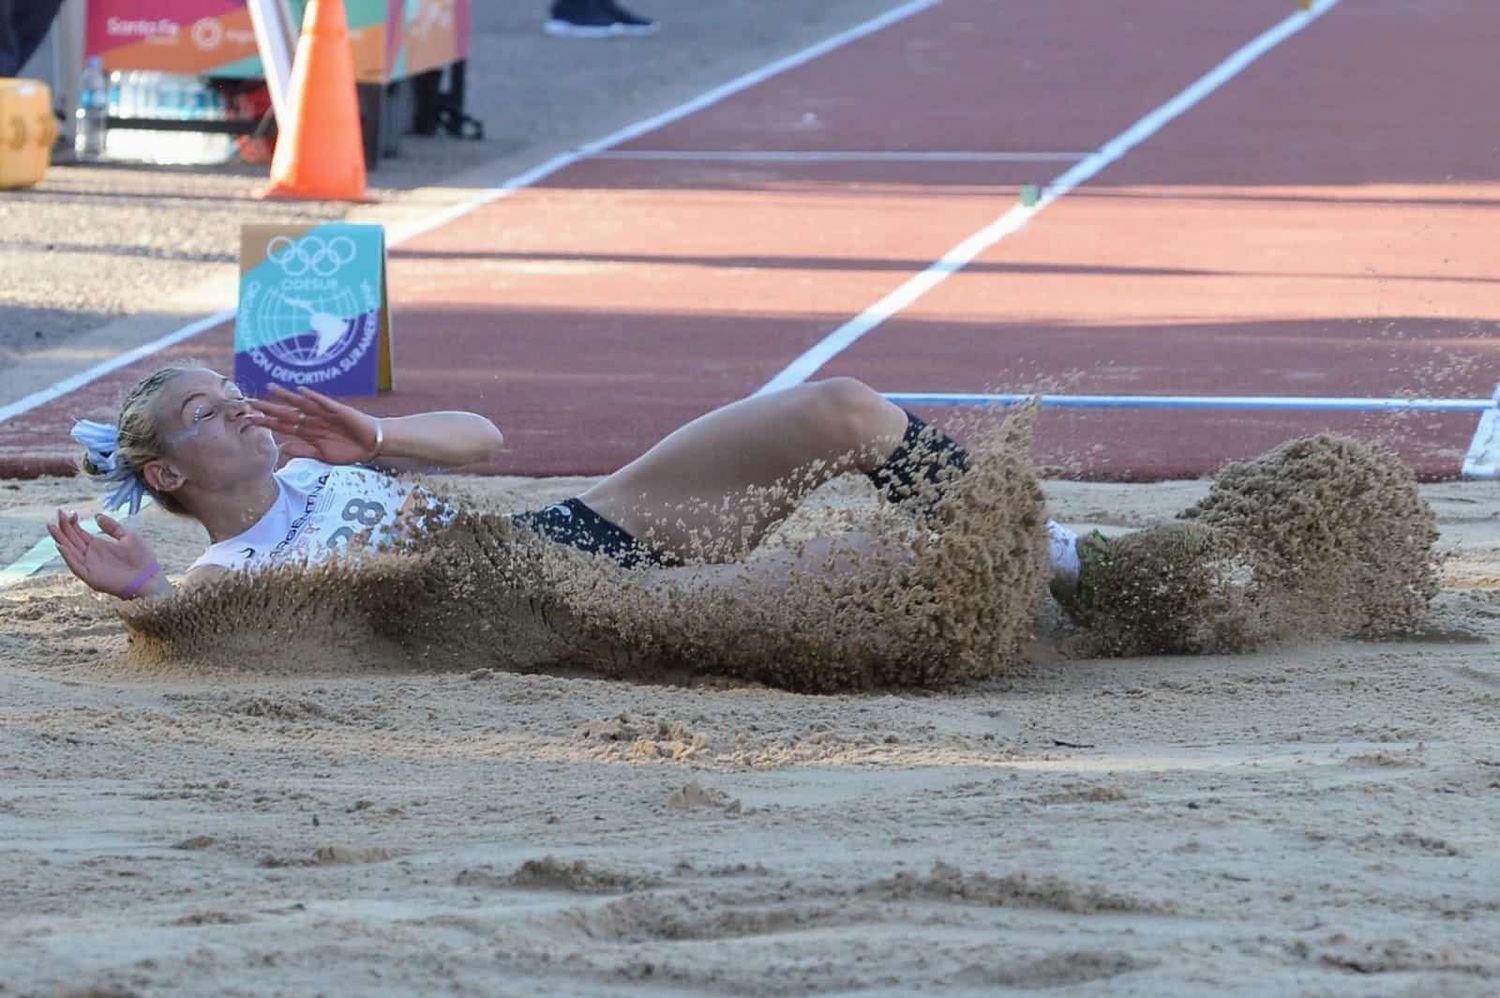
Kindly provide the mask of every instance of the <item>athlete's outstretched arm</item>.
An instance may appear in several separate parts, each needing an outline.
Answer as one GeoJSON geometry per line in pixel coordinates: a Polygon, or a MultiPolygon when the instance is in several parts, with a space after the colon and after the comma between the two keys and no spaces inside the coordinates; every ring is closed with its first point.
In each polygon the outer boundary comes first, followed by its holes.
{"type": "Polygon", "coordinates": [[[257,400],[252,403],[270,429],[283,436],[282,453],[289,457],[310,457],[332,464],[374,462],[399,471],[461,466],[491,460],[504,444],[502,432],[488,419],[475,413],[454,411],[432,412],[378,419],[304,386],[293,392],[275,385],[269,389],[275,400],[257,400]]]}

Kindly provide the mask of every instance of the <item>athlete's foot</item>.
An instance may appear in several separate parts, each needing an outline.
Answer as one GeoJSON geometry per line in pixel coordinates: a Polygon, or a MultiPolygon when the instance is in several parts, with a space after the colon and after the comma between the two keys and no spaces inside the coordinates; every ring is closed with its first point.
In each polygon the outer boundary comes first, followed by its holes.
{"type": "MultiPolygon", "coordinates": [[[[1059,539],[1052,535],[1053,571],[1049,587],[1053,596],[1071,616],[1077,619],[1087,615],[1093,604],[1096,586],[1102,568],[1109,559],[1109,539],[1096,529],[1081,537],[1067,530],[1072,547],[1072,558],[1059,557],[1059,539]]],[[[1049,535],[1053,525],[1049,522],[1049,535]]]]}
{"type": "Polygon", "coordinates": [[[1060,602],[1073,596],[1078,586],[1080,567],[1077,544],[1079,540],[1077,533],[1049,518],[1045,525],[1048,537],[1051,572],[1049,587],[1056,599],[1060,602]]]}
{"type": "Polygon", "coordinates": [[[1078,585],[1069,599],[1061,600],[1068,613],[1085,630],[1082,647],[1090,655],[1176,654],[1230,651],[1250,647],[1262,638],[1262,601],[1254,586],[1254,566],[1244,561],[1225,536],[1204,525],[1178,521],[1107,539],[1097,531],[1079,540],[1080,569],[1078,585]]]}

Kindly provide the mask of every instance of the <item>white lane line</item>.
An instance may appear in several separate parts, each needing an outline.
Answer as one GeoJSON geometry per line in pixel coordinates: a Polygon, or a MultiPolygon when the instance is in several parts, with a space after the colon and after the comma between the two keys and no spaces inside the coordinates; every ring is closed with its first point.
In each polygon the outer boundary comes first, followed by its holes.
{"type": "Polygon", "coordinates": [[[940,4],[944,0],[912,0],[907,3],[793,54],[749,72],[663,113],[641,121],[547,161],[491,190],[484,192],[470,201],[452,208],[402,234],[402,239],[415,237],[454,220],[484,205],[509,195],[512,191],[530,186],[553,173],[695,113],[749,88],[940,4]]]}
{"type": "MultiPolygon", "coordinates": [[[[49,536],[45,536],[9,565],[0,570],[0,590],[14,586],[44,568],[59,556],[55,542],[49,536]]],[[[84,530],[96,535],[102,532],[93,521],[80,521],[84,530]]]]}
{"type": "Polygon", "coordinates": [[[721,150],[622,150],[600,152],[593,159],[616,161],[672,162],[789,163],[1019,163],[1078,162],[1090,156],[1090,152],[1015,151],[1011,152],[947,151],[860,151],[856,150],[824,151],[721,150]]]}
{"type": "Polygon", "coordinates": [[[1024,228],[1035,215],[1115,162],[1249,67],[1254,61],[1331,10],[1341,0],[1316,0],[1308,10],[1298,10],[1252,40],[1167,102],[1159,106],[1086,159],[1067,170],[1044,187],[1034,204],[1016,204],[993,222],[956,245],[924,271],[916,275],[808,349],[763,386],[757,395],[800,384],[866,333],[895,316],[998,242],[1024,228]]]}
{"type": "Polygon", "coordinates": [[[1070,408],[1238,410],[1299,411],[1479,412],[1489,414],[1497,412],[1497,401],[1492,399],[1446,398],[1255,396],[1082,395],[1036,395],[1024,393],[893,393],[884,393],[885,398],[900,405],[953,406],[1008,406],[1038,399],[1043,407],[1070,408]]]}
{"type": "Polygon", "coordinates": [[[171,333],[102,362],[11,403],[0,407],[0,424],[72,392],[116,370],[230,320],[235,316],[235,309],[225,309],[193,322],[171,333]]]}
{"type": "MultiPolygon", "coordinates": [[[[534,184],[571,165],[706,108],[751,87],[940,4],[943,0],[913,0],[792,54],[762,66],[664,112],[642,120],[567,153],[561,154],[412,226],[397,228],[387,245],[398,245],[449,223],[477,209],[534,184]]],[[[225,309],[72,376],[0,408],[0,424],[89,384],[118,369],[189,338],[235,317],[235,309],[225,309]]]]}
{"type": "Polygon", "coordinates": [[[1500,479],[1500,384],[1497,384],[1490,409],[1482,414],[1462,466],[1461,473],[1464,478],[1477,479],[1500,479]]]}

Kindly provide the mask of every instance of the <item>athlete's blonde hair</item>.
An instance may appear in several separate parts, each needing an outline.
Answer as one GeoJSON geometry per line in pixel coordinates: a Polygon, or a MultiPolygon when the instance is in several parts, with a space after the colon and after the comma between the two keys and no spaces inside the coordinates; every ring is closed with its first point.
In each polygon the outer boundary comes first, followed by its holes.
{"type": "MultiPolygon", "coordinates": [[[[165,455],[167,434],[153,411],[154,404],[168,384],[190,369],[181,367],[170,367],[158,370],[140,380],[125,395],[117,418],[118,442],[114,455],[116,460],[124,462],[140,480],[144,488],[164,510],[179,515],[190,515],[175,497],[152,488],[142,476],[142,469],[149,462],[165,455]]],[[[99,475],[102,470],[95,466],[86,452],[80,463],[83,470],[90,475],[99,475]]]]}

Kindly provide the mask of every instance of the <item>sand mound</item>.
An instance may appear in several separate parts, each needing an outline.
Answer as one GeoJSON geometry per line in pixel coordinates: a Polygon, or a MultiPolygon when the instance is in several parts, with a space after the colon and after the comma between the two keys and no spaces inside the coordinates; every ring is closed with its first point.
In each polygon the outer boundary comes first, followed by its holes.
{"type": "Polygon", "coordinates": [[[1089,573],[1089,592],[1072,611],[1086,632],[1071,639],[1066,650],[1077,656],[1242,652],[1271,641],[1293,638],[1391,635],[1418,628],[1439,588],[1436,517],[1421,497],[1412,471],[1386,448],[1325,434],[1293,440],[1252,461],[1227,465],[1216,478],[1207,497],[1180,514],[1180,522],[1117,537],[1097,546],[1089,573]]]}
{"type": "Polygon", "coordinates": [[[742,802],[715,788],[705,787],[698,781],[694,780],[675,791],[667,798],[667,806],[670,810],[687,812],[696,811],[708,811],[738,814],[743,811],[742,802]]]}
{"type": "Polygon", "coordinates": [[[1042,586],[1046,548],[1041,490],[1024,456],[1030,441],[1030,413],[1022,413],[977,440],[970,472],[944,492],[937,506],[941,532],[931,532],[915,517],[872,516],[809,556],[812,547],[756,554],[738,563],[632,570],[542,538],[502,516],[469,513],[415,541],[405,550],[234,578],[169,598],[121,606],[135,660],[203,668],[290,672],[381,668],[575,670],[640,681],[721,674],[806,691],[948,684],[991,674],[1020,659],[1042,586]]]}
{"type": "Polygon", "coordinates": [[[1255,564],[1260,600],[1275,605],[1278,633],[1316,633],[1330,636],[1383,635],[1407,631],[1420,625],[1439,590],[1436,516],[1419,493],[1414,474],[1393,452],[1381,446],[1329,434],[1293,439],[1254,461],[1227,465],[1216,478],[1209,495],[1180,516],[1216,529],[1255,564]]]}
{"type": "Polygon", "coordinates": [[[622,872],[596,866],[579,859],[569,863],[549,855],[525,861],[510,874],[500,875],[490,867],[464,869],[455,876],[454,884],[461,886],[545,890],[592,894],[626,893],[657,886],[660,882],[657,878],[622,872]]]}
{"type": "Polygon", "coordinates": [[[821,903],[797,897],[795,889],[788,889],[771,896],[746,892],[664,893],[635,893],[598,907],[568,909],[560,913],[559,921],[570,930],[598,942],[637,943],[657,941],[730,940],[878,921],[879,915],[875,909],[821,903]]]}
{"type": "Polygon", "coordinates": [[[950,983],[969,988],[1003,988],[1032,989],[1065,987],[1103,980],[1155,966],[1157,961],[1140,958],[1124,951],[1067,950],[1030,959],[1010,959],[969,965],[953,976],[950,983]]]}
{"type": "Polygon", "coordinates": [[[392,851],[382,847],[362,847],[339,845],[326,845],[317,848],[308,856],[266,856],[259,859],[258,866],[265,868],[308,867],[330,865],[353,865],[385,862],[393,857],[392,851]]]}
{"type": "Polygon", "coordinates": [[[1077,883],[1053,876],[1033,875],[1024,873],[995,877],[985,873],[968,873],[947,863],[936,862],[929,873],[902,872],[889,879],[877,881],[862,888],[859,893],[894,900],[926,900],[959,902],[992,907],[1038,908],[1082,914],[1109,912],[1163,912],[1171,909],[1158,904],[1114,894],[1098,885],[1077,883]]]}

